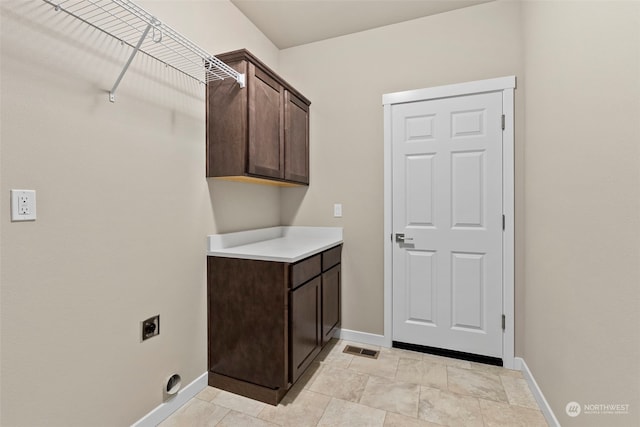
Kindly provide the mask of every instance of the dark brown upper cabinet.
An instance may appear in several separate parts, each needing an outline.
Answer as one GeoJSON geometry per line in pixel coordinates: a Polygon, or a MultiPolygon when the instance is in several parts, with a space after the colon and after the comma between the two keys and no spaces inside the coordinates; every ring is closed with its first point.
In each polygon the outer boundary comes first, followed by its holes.
{"type": "Polygon", "coordinates": [[[238,71],[246,74],[247,83],[245,88],[240,88],[235,81],[229,79],[212,81],[207,84],[206,122],[207,136],[207,176],[237,181],[281,185],[309,185],[309,111],[310,101],[249,52],[243,49],[218,55],[219,59],[238,71]]]}

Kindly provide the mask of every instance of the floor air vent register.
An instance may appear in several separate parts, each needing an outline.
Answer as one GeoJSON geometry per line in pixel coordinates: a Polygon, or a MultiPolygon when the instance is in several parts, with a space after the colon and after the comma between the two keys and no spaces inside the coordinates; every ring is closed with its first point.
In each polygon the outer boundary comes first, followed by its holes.
{"type": "Polygon", "coordinates": [[[378,359],[379,351],[367,349],[359,347],[348,345],[344,348],[343,353],[345,353],[365,357],[369,358],[378,359]]]}

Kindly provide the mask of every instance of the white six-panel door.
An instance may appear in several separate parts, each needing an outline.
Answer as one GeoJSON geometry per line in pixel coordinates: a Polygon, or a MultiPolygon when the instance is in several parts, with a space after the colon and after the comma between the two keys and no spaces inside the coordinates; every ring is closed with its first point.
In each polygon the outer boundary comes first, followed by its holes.
{"type": "Polygon", "coordinates": [[[494,92],[391,105],[392,173],[393,282],[392,286],[393,340],[397,341],[494,357],[502,357],[502,327],[503,263],[502,150],[502,92],[494,92]],[[404,234],[404,242],[395,241],[396,234],[404,234]]]}

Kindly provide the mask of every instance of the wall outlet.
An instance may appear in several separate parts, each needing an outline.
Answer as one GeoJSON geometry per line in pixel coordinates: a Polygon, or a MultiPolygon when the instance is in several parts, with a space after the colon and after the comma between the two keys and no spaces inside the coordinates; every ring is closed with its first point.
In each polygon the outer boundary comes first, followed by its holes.
{"type": "Polygon", "coordinates": [[[11,190],[11,221],[31,221],[36,219],[36,194],[35,190],[11,190]]]}
{"type": "Polygon", "coordinates": [[[159,315],[157,315],[152,317],[141,322],[141,330],[142,334],[141,337],[141,341],[146,340],[154,336],[159,335],[160,331],[159,315]]]}

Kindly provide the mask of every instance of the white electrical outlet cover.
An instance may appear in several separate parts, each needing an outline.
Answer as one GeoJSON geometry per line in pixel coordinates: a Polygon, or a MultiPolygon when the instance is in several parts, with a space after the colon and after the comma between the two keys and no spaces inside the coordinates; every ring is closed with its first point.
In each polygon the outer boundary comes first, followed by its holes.
{"type": "Polygon", "coordinates": [[[31,221],[36,220],[36,194],[35,190],[15,190],[11,190],[11,221],[31,221]]]}
{"type": "Polygon", "coordinates": [[[342,204],[334,204],[334,217],[342,217],[342,204]]]}

